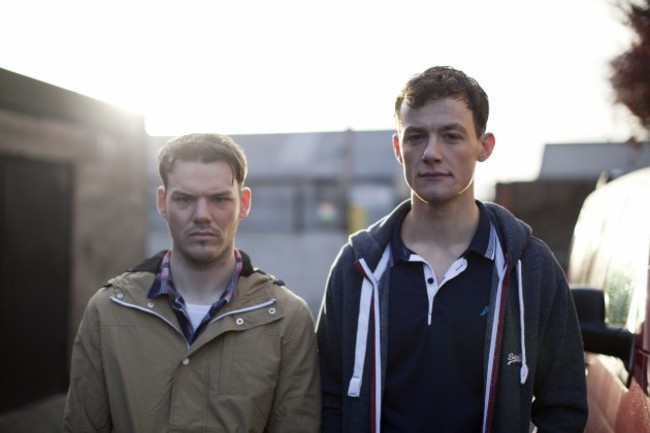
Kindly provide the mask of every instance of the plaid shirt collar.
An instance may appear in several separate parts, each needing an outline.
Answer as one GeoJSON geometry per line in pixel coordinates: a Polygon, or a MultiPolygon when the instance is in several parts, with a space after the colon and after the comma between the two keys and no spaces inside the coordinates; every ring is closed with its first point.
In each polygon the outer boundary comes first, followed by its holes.
{"type": "MultiPolygon", "coordinates": [[[[160,267],[156,275],[155,280],[148,293],[148,297],[151,299],[155,298],[161,295],[166,295],[170,297],[170,299],[178,297],[182,298],[174,287],[170,272],[171,250],[169,250],[164,256],[160,267]]],[[[232,297],[240,274],[243,266],[243,262],[241,254],[236,248],[235,253],[236,263],[232,278],[226,290],[223,294],[220,299],[224,299],[226,303],[230,301],[232,297]]]]}
{"type": "Polygon", "coordinates": [[[192,342],[208,322],[222,306],[230,302],[234,293],[243,265],[243,260],[240,252],[236,248],[234,252],[236,260],[235,267],[229,285],[221,296],[210,308],[199,327],[194,331],[187,313],[185,302],[179,292],[175,289],[170,270],[171,250],[166,253],[163,259],[154,281],[148,293],[148,298],[153,299],[163,295],[167,297],[170,303],[171,308],[179,319],[179,323],[188,342],[192,342]]]}

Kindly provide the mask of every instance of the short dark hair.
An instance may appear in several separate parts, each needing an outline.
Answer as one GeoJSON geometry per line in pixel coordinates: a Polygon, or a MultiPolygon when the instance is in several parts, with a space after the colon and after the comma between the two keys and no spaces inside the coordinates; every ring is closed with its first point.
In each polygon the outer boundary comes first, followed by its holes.
{"type": "Polygon", "coordinates": [[[489,103],[487,95],[475,79],[468,76],[463,72],[447,66],[435,66],[412,76],[396,97],[394,115],[399,127],[400,112],[403,102],[412,108],[417,109],[432,101],[450,97],[464,101],[472,113],[476,130],[479,137],[486,131],[487,121],[489,114],[489,103]]]}
{"type": "Polygon", "coordinates": [[[237,182],[239,186],[243,188],[247,173],[247,161],[243,149],[231,138],[225,135],[210,133],[193,133],[172,138],[161,148],[158,154],[158,164],[159,174],[166,189],[168,176],[173,169],[177,161],[208,163],[218,161],[224,161],[231,167],[233,174],[233,180],[237,182]]]}

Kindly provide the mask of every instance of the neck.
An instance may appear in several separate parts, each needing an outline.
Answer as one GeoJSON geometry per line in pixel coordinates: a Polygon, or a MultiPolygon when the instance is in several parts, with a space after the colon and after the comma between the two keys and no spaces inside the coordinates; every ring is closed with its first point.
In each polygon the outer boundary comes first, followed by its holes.
{"type": "Polygon", "coordinates": [[[217,301],[226,289],[231,280],[235,264],[234,252],[221,262],[202,267],[193,266],[186,261],[181,254],[172,254],[170,265],[170,269],[173,279],[175,288],[181,295],[186,302],[196,304],[211,304],[217,301]]]}
{"type": "Polygon", "coordinates": [[[402,234],[406,242],[415,243],[424,243],[438,245],[442,247],[462,244],[467,246],[472,238],[478,225],[479,217],[479,211],[474,199],[457,201],[439,204],[426,203],[413,196],[411,210],[406,216],[402,229],[402,234]]]}

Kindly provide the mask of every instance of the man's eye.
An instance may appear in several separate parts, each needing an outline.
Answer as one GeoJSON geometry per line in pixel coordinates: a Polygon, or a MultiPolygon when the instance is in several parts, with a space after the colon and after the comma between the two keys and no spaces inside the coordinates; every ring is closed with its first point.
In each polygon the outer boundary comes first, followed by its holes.
{"type": "Polygon", "coordinates": [[[180,203],[186,203],[190,202],[190,198],[189,197],[181,196],[176,196],[175,198],[174,196],[174,201],[180,203]]]}
{"type": "Polygon", "coordinates": [[[419,142],[425,139],[425,135],[423,134],[411,134],[413,135],[409,135],[406,137],[406,141],[409,143],[414,143],[419,142]]]}
{"type": "Polygon", "coordinates": [[[447,131],[443,132],[442,136],[443,140],[447,141],[448,142],[455,142],[462,141],[465,139],[465,135],[461,132],[457,131],[450,130],[452,131],[447,131]]]}

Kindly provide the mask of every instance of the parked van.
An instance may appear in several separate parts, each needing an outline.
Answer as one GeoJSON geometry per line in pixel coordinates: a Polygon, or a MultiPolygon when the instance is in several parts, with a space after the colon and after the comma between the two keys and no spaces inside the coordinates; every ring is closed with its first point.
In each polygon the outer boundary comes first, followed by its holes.
{"type": "Polygon", "coordinates": [[[585,432],[650,433],[650,321],[645,319],[650,317],[650,166],[625,175],[599,186],[586,198],[576,224],[571,246],[567,276],[572,288],[584,340],[589,410],[589,418],[585,432]]]}

